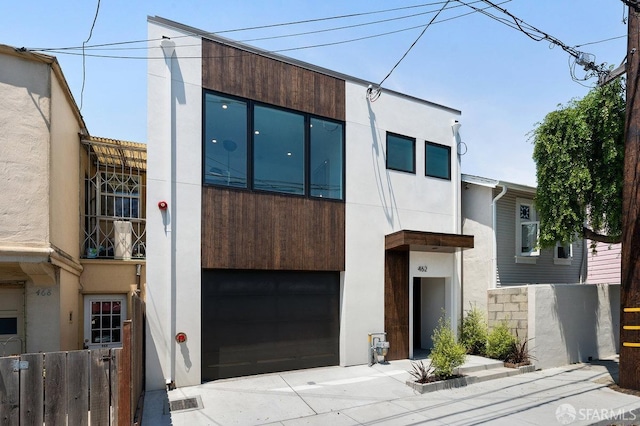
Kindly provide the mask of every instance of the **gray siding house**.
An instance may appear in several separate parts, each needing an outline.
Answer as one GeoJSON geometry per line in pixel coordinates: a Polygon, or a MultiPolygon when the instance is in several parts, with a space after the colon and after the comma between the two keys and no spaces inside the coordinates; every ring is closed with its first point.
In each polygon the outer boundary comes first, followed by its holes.
{"type": "Polygon", "coordinates": [[[537,245],[539,221],[534,202],[535,188],[528,186],[463,174],[461,196],[463,220],[463,233],[475,236],[475,248],[465,251],[463,260],[464,294],[463,301],[465,310],[472,303],[483,309],[487,302],[487,290],[499,287],[534,284],[574,284],[584,282],[586,273],[586,241],[558,242],[554,248],[540,249],[537,245]]]}

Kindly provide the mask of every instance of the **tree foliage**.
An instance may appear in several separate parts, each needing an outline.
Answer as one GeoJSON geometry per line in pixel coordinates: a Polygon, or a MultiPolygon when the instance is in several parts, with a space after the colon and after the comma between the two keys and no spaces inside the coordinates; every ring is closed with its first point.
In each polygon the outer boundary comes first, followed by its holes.
{"type": "Polygon", "coordinates": [[[613,243],[620,241],[621,225],[625,111],[624,82],[619,79],[607,85],[593,89],[582,99],[572,101],[547,115],[532,133],[534,148],[533,156],[537,169],[537,187],[535,202],[540,222],[540,246],[553,247],[557,241],[568,242],[584,237],[597,241],[613,243]]]}

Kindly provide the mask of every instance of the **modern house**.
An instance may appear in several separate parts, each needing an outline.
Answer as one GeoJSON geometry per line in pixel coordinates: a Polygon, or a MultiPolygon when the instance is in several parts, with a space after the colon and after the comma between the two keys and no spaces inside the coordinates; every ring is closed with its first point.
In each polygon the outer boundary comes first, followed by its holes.
{"type": "Polygon", "coordinates": [[[136,227],[138,222],[144,222],[144,197],[136,201],[136,211],[121,209],[131,200],[144,193],[144,145],[91,137],[55,57],[27,52],[0,44],[0,103],[3,112],[0,116],[0,205],[0,354],[54,351],[119,345],[122,320],[126,319],[128,294],[145,283],[144,258],[136,258],[128,239],[138,244],[144,240],[144,227],[136,227]],[[114,223],[132,221],[139,234],[123,232],[114,234],[114,223]],[[137,196],[129,183],[115,184],[112,176],[138,176],[137,196]],[[140,161],[130,168],[118,163],[126,160],[132,150],[140,161]],[[129,185],[127,193],[122,185],[129,185]]]}
{"type": "Polygon", "coordinates": [[[475,248],[464,252],[463,272],[465,287],[464,301],[467,308],[471,302],[482,308],[486,306],[486,290],[500,287],[533,284],[574,284],[584,282],[586,273],[586,257],[585,242],[581,240],[564,243],[557,243],[553,249],[538,248],[539,219],[534,204],[535,187],[463,174],[462,179],[462,213],[464,220],[463,233],[475,236],[475,248]]]}
{"type": "Polygon", "coordinates": [[[431,346],[429,336],[443,311],[455,329],[461,312],[461,251],[473,247],[473,237],[462,233],[459,160],[457,155],[459,110],[384,89],[380,97],[370,82],[228,40],[157,16],[148,19],[150,56],[148,63],[148,243],[150,247],[147,296],[147,387],[152,390],[169,385],[185,386],[219,378],[316,366],[365,364],[369,359],[369,333],[386,332],[389,359],[412,357],[414,351],[431,346]]]}

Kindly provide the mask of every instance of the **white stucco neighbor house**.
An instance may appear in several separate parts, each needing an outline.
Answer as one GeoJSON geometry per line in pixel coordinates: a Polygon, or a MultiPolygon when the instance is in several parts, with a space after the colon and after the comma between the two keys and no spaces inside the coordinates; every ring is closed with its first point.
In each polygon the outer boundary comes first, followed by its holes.
{"type": "Polygon", "coordinates": [[[148,76],[148,225],[149,263],[147,303],[147,389],[191,385],[219,378],[318,366],[368,363],[368,333],[387,332],[390,359],[411,357],[418,348],[429,348],[431,332],[443,310],[456,328],[461,311],[461,250],[473,247],[473,237],[461,233],[460,172],[457,151],[460,110],[384,89],[378,98],[368,87],[370,82],[254,48],[158,17],[150,17],[148,76]]]}
{"type": "Polygon", "coordinates": [[[0,44],[0,208],[0,356],[16,354],[121,346],[122,321],[128,318],[128,305],[131,292],[145,287],[144,256],[136,257],[144,243],[144,180],[146,164],[146,146],[139,144],[90,136],[56,58],[0,44]],[[116,233],[114,223],[123,224],[124,232],[116,233]]]}

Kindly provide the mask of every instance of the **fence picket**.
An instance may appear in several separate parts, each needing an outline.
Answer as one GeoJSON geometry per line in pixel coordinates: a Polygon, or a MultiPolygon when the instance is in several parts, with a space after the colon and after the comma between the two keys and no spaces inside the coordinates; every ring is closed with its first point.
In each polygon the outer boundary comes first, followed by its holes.
{"type": "Polygon", "coordinates": [[[44,362],[44,370],[45,374],[44,383],[44,417],[46,425],[63,425],[66,423],[67,401],[67,352],[51,352],[45,353],[44,362]]]}
{"type": "Polygon", "coordinates": [[[110,401],[109,396],[109,385],[110,349],[91,350],[90,377],[90,424],[93,426],[109,426],[109,420],[110,408],[109,405],[110,401]]]}
{"type": "Polygon", "coordinates": [[[136,295],[132,295],[132,319],[123,322],[123,348],[40,353],[0,358],[0,426],[63,425],[83,426],[94,425],[123,425],[140,424],[144,378],[144,302],[136,295]]]}
{"type": "Polygon", "coordinates": [[[44,354],[40,353],[38,354],[24,354],[20,356],[20,360],[29,364],[24,368],[20,368],[20,426],[42,426],[44,418],[44,385],[43,376],[44,354]]]}
{"type": "Polygon", "coordinates": [[[89,394],[89,367],[90,351],[85,350],[81,351],[73,351],[68,353],[67,360],[69,365],[68,370],[67,398],[68,414],[68,425],[79,426],[88,426],[89,394]]]}
{"type": "Polygon", "coordinates": [[[15,362],[19,362],[19,357],[8,357],[0,359],[0,425],[5,426],[19,426],[19,404],[20,400],[19,389],[19,372],[14,369],[15,362]]]}

